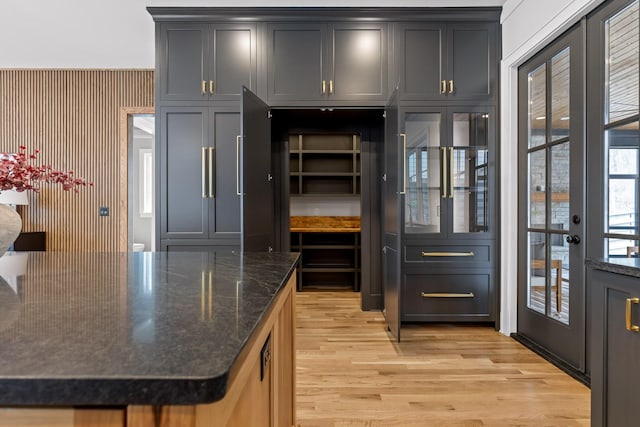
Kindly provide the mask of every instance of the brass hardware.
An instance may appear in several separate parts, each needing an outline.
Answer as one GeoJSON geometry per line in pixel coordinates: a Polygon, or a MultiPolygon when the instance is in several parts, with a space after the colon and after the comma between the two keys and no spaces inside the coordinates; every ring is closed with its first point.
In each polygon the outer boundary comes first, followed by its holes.
{"type": "Polygon", "coordinates": [[[625,318],[626,328],[628,331],[639,332],[640,330],[640,326],[634,325],[632,323],[632,304],[636,304],[640,303],[640,298],[634,297],[636,298],[627,298],[626,303],[625,318]]]}
{"type": "Polygon", "coordinates": [[[206,153],[207,149],[206,147],[202,147],[202,154],[201,152],[202,162],[201,168],[202,176],[202,198],[207,198],[206,187],[206,153]]]}
{"type": "Polygon", "coordinates": [[[446,93],[446,80],[442,80],[441,83],[441,93],[444,94],[446,93]]]}
{"type": "Polygon", "coordinates": [[[204,79],[202,82],[202,95],[206,95],[207,94],[206,89],[206,82],[204,79]]]}
{"type": "Polygon", "coordinates": [[[333,80],[329,80],[329,94],[333,94],[334,93],[333,84],[333,80]]]}
{"type": "Polygon", "coordinates": [[[441,198],[446,198],[447,196],[447,173],[446,168],[447,170],[446,151],[446,147],[441,147],[441,151],[442,157],[441,161],[442,169],[442,175],[443,181],[441,185],[441,198]]]}
{"type": "Polygon", "coordinates": [[[237,136],[236,137],[236,192],[238,196],[241,196],[240,187],[240,140],[241,136],[239,135],[237,136]]]}
{"type": "Polygon", "coordinates": [[[454,82],[453,80],[449,80],[449,93],[453,93],[454,91],[454,82]]]}
{"type": "Polygon", "coordinates": [[[470,251],[471,252],[424,252],[425,251],[421,252],[421,257],[471,257],[475,256],[474,252],[470,251]]]}
{"type": "Polygon", "coordinates": [[[454,163],[453,159],[454,155],[454,149],[453,147],[449,147],[449,183],[450,187],[449,192],[449,198],[454,198],[454,171],[453,173],[454,163]]]}
{"type": "Polygon", "coordinates": [[[208,156],[209,167],[208,172],[209,176],[208,189],[208,194],[210,198],[214,198],[215,197],[214,190],[214,154],[214,148],[210,146],[208,156]]]}
{"type": "Polygon", "coordinates": [[[209,82],[209,92],[212,94],[214,94],[214,82],[215,81],[211,80],[209,82]]]}
{"type": "Polygon", "coordinates": [[[406,152],[407,152],[406,147],[406,134],[402,133],[399,135],[402,137],[403,141],[403,189],[400,193],[402,196],[402,194],[406,194],[407,184],[407,178],[406,157],[407,159],[406,152]]]}
{"type": "Polygon", "coordinates": [[[472,292],[466,293],[427,293],[423,292],[422,291],[421,296],[425,298],[473,298],[475,297],[473,293],[472,292]]]}
{"type": "Polygon", "coordinates": [[[322,88],[321,93],[322,95],[326,94],[326,80],[322,80],[322,88]]]}

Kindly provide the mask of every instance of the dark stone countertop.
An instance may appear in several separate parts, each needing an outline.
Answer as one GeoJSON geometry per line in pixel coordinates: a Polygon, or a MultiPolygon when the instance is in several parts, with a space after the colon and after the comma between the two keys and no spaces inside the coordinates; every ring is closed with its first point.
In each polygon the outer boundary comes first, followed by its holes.
{"type": "Polygon", "coordinates": [[[0,405],[66,405],[193,404],[217,401],[224,396],[229,372],[244,345],[292,273],[298,260],[298,254],[286,253],[182,252],[96,253],[14,252],[0,258],[0,405]]]}
{"type": "Polygon", "coordinates": [[[585,263],[587,267],[594,269],[635,277],[640,277],[640,258],[600,258],[596,259],[587,259],[585,263]]]}

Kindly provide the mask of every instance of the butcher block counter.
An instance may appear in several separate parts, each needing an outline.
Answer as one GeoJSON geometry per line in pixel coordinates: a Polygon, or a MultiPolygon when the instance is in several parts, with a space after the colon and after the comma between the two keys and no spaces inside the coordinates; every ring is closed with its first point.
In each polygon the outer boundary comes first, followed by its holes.
{"type": "Polygon", "coordinates": [[[360,216],[290,216],[290,232],[360,232],[360,216]]]}
{"type": "Polygon", "coordinates": [[[299,255],[290,253],[238,253],[228,252],[66,253],[44,252],[7,253],[0,260],[0,426],[31,425],[82,426],[241,426],[294,425],[295,363],[294,355],[295,271],[299,255]]]}

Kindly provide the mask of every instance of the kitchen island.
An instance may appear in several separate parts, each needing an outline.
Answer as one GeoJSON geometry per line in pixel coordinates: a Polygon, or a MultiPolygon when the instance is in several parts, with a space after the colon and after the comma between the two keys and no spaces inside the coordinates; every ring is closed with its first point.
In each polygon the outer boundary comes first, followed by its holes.
{"type": "Polygon", "coordinates": [[[0,425],[115,426],[289,426],[294,424],[295,362],[294,358],[295,274],[298,254],[238,253],[222,252],[90,253],[7,253],[0,262],[0,425]],[[16,265],[25,265],[22,272],[16,265]]]}

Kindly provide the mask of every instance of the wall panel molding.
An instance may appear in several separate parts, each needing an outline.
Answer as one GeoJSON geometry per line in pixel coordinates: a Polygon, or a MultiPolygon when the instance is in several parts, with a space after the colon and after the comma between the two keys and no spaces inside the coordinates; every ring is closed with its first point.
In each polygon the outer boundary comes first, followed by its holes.
{"type": "Polygon", "coordinates": [[[94,182],[94,188],[82,188],[79,193],[67,192],[54,185],[44,184],[40,193],[29,193],[30,205],[19,208],[23,221],[23,231],[45,231],[47,235],[47,249],[52,251],[81,252],[118,252],[122,247],[122,232],[126,240],[126,187],[121,180],[121,162],[126,166],[127,147],[120,141],[121,108],[126,107],[149,108],[154,106],[154,70],[74,70],[2,69],[0,73],[0,152],[13,152],[22,144],[30,151],[37,149],[41,150],[38,163],[49,164],[57,168],[73,170],[75,174],[94,182]],[[99,206],[109,207],[109,217],[99,217],[99,206]]]}

